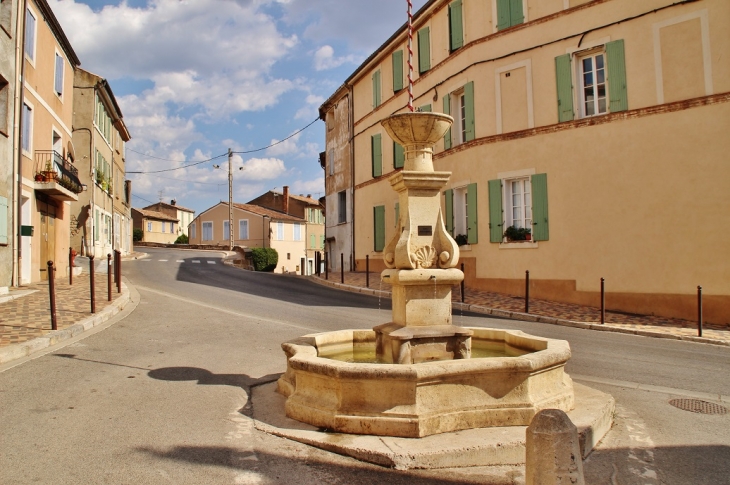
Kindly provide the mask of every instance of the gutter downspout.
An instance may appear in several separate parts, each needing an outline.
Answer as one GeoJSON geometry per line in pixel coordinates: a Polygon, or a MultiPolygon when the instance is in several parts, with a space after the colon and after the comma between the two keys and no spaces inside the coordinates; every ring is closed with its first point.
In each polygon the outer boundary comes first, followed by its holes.
{"type": "MultiPolygon", "coordinates": [[[[91,154],[93,151],[93,134],[91,129],[83,127],[79,128],[72,128],[72,133],[78,131],[87,131],[89,135],[89,143],[90,151],[89,155],[90,163],[92,158],[91,154]]],[[[93,239],[94,224],[93,209],[90,204],[89,216],[91,223],[91,239],[93,239]]],[[[93,169],[91,171],[91,180],[90,189],[92,192],[92,198],[95,191],[95,182],[94,178],[93,169]]],[[[83,244],[86,248],[86,254],[83,255],[88,257],[88,244],[84,239],[83,244]]]]}
{"type": "Polygon", "coordinates": [[[13,264],[11,282],[14,287],[19,287],[21,283],[21,272],[22,252],[20,246],[21,241],[22,209],[20,202],[22,195],[22,129],[22,106],[24,98],[25,46],[25,18],[28,0],[22,0],[22,11],[18,11],[16,17],[16,29],[15,52],[16,56],[15,69],[15,88],[13,136],[14,140],[13,167],[14,186],[13,203],[13,212],[15,219],[13,241],[13,264]],[[18,72],[21,73],[18,79],[18,72]]]}
{"type": "Polygon", "coordinates": [[[351,271],[355,270],[351,267],[356,263],[355,239],[355,170],[354,166],[355,164],[354,131],[353,121],[354,117],[353,111],[354,109],[354,99],[353,85],[348,85],[349,108],[348,111],[348,126],[350,142],[350,160],[351,182],[351,217],[350,221],[351,227],[351,260],[352,262],[350,270],[351,271]]]}

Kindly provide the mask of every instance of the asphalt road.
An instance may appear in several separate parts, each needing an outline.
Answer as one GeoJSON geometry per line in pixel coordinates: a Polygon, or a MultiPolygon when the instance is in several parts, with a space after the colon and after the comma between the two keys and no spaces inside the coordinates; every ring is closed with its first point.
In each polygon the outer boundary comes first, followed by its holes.
{"type": "MultiPolygon", "coordinates": [[[[391,483],[396,484],[523,483],[523,471],[517,468],[416,471],[404,472],[384,469],[261,433],[253,428],[247,396],[251,386],[276,379],[286,366],[280,343],[311,332],[370,327],[390,320],[390,301],[332,290],[297,277],[246,272],[222,265],[219,253],[149,249],[150,258],[125,263],[124,275],[134,288],[132,304],[115,321],[42,355],[0,367],[0,484],[170,483],[181,484],[320,484],[391,483]]],[[[616,425],[585,463],[587,483],[625,485],[730,484],[730,414],[714,415],[685,412],[668,404],[671,398],[702,399],[718,403],[719,396],[730,396],[730,348],[456,314],[457,325],[519,329],[540,336],[569,340],[574,355],[566,368],[576,381],[613,394],[617,401],[616,425]]]]}

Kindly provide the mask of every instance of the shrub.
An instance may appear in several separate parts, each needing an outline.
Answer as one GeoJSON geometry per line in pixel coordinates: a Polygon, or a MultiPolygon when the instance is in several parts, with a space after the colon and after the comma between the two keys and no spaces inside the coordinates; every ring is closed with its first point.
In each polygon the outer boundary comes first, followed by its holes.
{"type": "Polygon", "coordinates": [[[468,240],[467,236],[463,234],[460,234],[455,237],[455,242],[456,242],[458,246],[462,246],[468,244],[468,240]]]}
{"type": "Polygon", "coordinates": [[[176,239],[175,244],[188,244],[189,242],[188,236],[184,234],[182,234],[176,239]]]}
{"type": "Polygon", "coordinates": [[[278,254],[276,250],[272,248],[252,248],[251,253],[254,270],[257,271],[271,272],[276,268],[278,261],[278,254]]]}
{"type": "Polygon", "coordinates": [[[133,232],[133,241],[135,242],[142,241],[143,239],[143,234],[144,234],[142,229],[134,229],[133,232]]]}
{"type": "Polygon", "coordinates": [[[511,241],[522,241],[527,239],[527,235],[531,233],[531,230],[528,228],[518,228],[514,226],[509,226],[504,233],[504,237],[511,241]]]}

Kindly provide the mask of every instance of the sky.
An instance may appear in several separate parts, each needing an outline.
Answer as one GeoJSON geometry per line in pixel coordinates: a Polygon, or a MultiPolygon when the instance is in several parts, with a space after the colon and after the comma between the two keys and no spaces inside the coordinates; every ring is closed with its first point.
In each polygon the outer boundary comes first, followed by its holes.
{"type": "MultiPolygon", "coordinates": [[[[292,194],[324,196],[324,172],[318,162],[319,153],[325,150],[325,126],[318,118],[318,109],[357,67],[407,21],[405,0],[47,0],[81,62],[82,68],[109,80],[132,138],[126,145],[126,169],[132,184],[134,208],[176,198],[177,204],[200,212],[228,198],[227,150],[252,152],[232,156],[234,201],[244,203],[270,190],[280,191],[288,185],[292,194]]],[[[413,0],[414,12],[427,0],[413,0]]]]}

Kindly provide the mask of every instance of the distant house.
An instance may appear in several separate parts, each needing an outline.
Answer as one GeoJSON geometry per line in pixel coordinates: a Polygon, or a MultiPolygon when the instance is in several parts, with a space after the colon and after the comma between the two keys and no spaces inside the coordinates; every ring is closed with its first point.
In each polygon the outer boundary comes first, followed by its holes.
{"type": "Polygon", "coordinates": [[[177,202],[174,198],[169,204],[161,202],[145,207],[144,210],[159,212],[175,218],[178,222],[177,229],[177,236],[184,235],[182,234],[189,236],[188,231],[188,227],[194,218],[195,211],[178,205],[177,202]]]}
{"type": "MultiPolygon", "coordinates": [[[[234,245],[244,247],[271,247],[277,250],[279,258],[275,272],[301,273],[301,259],[304,258],[308,261],[304,271],[311,274],[315,261],[307,256],[306,237],[307,222],[302,218],[254,205],[233,203],[234,245]]],[[[225,201],[220,203],[200,213],[189,226],[189,244],[218,245],[227,249],[230,240],[229,225],[229,206],[225,201]]]]}
{"type": "Polygon", "coordinates": [[[177,232],[179,224],[177,218],[163,213],[149,210],[132,208],[133,229],[142,229],[143,233],[142,242],[150,242],[170,244],[174,243],[178,236],[177,232]]]}

